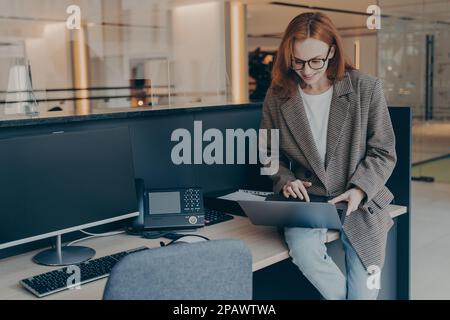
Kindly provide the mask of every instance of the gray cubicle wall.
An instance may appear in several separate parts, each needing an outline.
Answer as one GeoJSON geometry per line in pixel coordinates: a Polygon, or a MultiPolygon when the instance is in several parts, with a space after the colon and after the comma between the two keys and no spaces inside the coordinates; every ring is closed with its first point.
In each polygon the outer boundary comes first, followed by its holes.
{"type": "MultiPolygon", "coordinates": [[[[215,191],[232,188],[251,188],[263,190],[271,190],[271,183],[268,177],[259,175],[259,165],[174,165],[171,160],[171,151],[176,142],[171,142],[171,135],[174,130],[181,128],[188,129],[193,136],[194,121],[202,121],[203,129],[216,128],[225,133],[225,129],[259,129],[261,110],[261,104],[240,105],[174,110],[116,113],[104,115],[83,116],[28,120],[7,122],[0,122],[0,139],[50,133],[57,131],[78,131],[125,126],[129,126],[132,142],[136,177],[144,179],[147,188],[168,188],[198,186],[203,188],[204,192],[215,191]]],[[[388,184],[395,196],[395,203],[408,206],[408,213],[397,220],[395,229],[390,237],[398,245],[394,248],[390,247],[391,256],[397,257],[393,268],[398,269],[396,280],[398,291],[388,295],[404,299],[409,298],[409,228],[410,192],[411,134],[411,115],[410,108],[398,107],[391,107],[390,112],[396,135],[398,159],[397,165],[388,184]]],[[[46,239],[35,243],[0,251],[0,259],[9,256],[50,245],[46,239]]],[[[77,233],[63,237],[67,240],[82,236],[77,233]]]]}

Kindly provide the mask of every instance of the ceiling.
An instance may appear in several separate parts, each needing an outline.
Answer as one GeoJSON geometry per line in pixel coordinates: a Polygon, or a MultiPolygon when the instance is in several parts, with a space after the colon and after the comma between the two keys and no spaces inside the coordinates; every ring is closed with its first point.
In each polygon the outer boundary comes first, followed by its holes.
{"type": "MultiPolygon", "coordinates": [[[[281,0],[285,5],[275,4],[270,0],[240,0],[248,5],[248,31],[250,35],[257,37],[282,33],[290,20],[301,12],[310,11],[310,9],[297,6],[310,6],[323,9],[330,17],[343,34],[366,34],[372,32],[366,29],[366,8],[375,2],[379,3],[383,15],[406,16],[421,19],[446,21],[450,23],[450,0],[309,0],[281,0]],[[361,14],[352,14],[339,12],[335,10],[346,10],[361,14]]],[[[36,34],[41,29],[39,25],[51,22],[64,22],[68,15],[65,11],[68,6],[72,4],[81,5],[83,17],[90,21],[96,22],[121,23],[145,26],[151,26],[156,22],[164,24],[161,20],[162,13],[173,5],[188,4],[215,1],[212,0],[55,0],[0,0],[0,34],[4,35],[12,33],[36,34]]]]}
{"type": "MultiPolygon", "coordinates": [[[[248,6],[248,26],[249,34],[256,37],[261,36],[275,34],[283,32],[290,20],[300,13],[313,10],[315,11],[319,9],[330,17],[343,34],[350,34],[354,35],[370,33],[366,26],[366,22],[367,18],[366,13],[367,8],[375,2],[374,0],[308,0],[300,1],[286,0],[278,1],[284,4],[273,4],[274,1],[262,0],[243,0],[248,6]],[[308,6],[314,7],[312,9],[301,7],[308,6]],[[341,11],[350,11],[353,13],[345,13],[341,11]]],[[[382,14],[397,17],[410,17],[414,19],[436,20],[450,22],[450,0],[428,0],[424,1],[416,0],[380,0],[378,1],[382,14]]]]}
{"type": "Polygon", "coordinates": [[[450,0],[379,0],[380,6],[389,14],[400,16],[407,16],[432,20],[441,20],[450,22],[450,0]]]}
{"type": "MultiPolygon", "coordinates": [[[[311,9],[270,4],[266,1],[249,0],[250,2],[248,6],[248,30],[249,34],[257,35],[260,34],[269,34],[283,32],[290,20],[300,13],[310,11],[311,9]]],[[[337,13],[330,11],[324,11],[331,18],[338,28],[344,28],[344,29],[365,27],[367,17],[363,15],[337,13]]],[[[290,3],[305,5],[313,5],[319,7],[331,7],[331,3],[336,2],[337,1],[321,1],[322,3],[316,3],[319,1],[290,1],[290,3]],[[325,2],[329,2],[328,6],[325,6],[325,2]]],[[[366,6],[363,11],[362,9],[361,3],[368,2],[371,0],[351,1],[343,1],[348,2],[355,2],[358,4],[354,7],[345,7],[365,14],[366,6]]]]}

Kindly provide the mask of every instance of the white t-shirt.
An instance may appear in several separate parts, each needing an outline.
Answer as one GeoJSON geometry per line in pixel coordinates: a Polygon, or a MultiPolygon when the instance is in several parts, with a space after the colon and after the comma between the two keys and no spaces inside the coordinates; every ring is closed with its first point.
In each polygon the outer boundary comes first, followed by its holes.
{"type": "Polygon", "coordinates": [[[325,158],[327,142],[327,135],[329,114],[330,110],[333,92],[333,85],[326,92],[316,95],[307,94],[299,87],[305,109],[312,133],[318,151],[323,163],[325,164],[325,158]]]}

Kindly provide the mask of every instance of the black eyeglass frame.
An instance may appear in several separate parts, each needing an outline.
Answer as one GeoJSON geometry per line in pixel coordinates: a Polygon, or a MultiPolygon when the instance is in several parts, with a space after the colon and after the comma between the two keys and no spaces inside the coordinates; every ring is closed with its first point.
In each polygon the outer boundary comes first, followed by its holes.
{"type": "Polygon", "coordinates": [[[298,59],[294,56],[293,62],[292,60],[291,63],[291,69],[295,71],[300,71],[304,69],[306,64],[313,70],[318,70],[322,69],[325,65],[326,61],[327,61],[331,51],[332,46],[330,46],[327,53],[326,58],[322,59],[320,58],[314,58],[306,61],[299,59],[298,59]],[[314,60],[321,60],[322,62],[322,66],[319,68],[313,68],[311,65],[311,61],[313,61],[314,60]],[[293,67],[293,63],[297,60],[301,62],[299,63],[303,66],[301,68],[297,69],[293,67]]]}

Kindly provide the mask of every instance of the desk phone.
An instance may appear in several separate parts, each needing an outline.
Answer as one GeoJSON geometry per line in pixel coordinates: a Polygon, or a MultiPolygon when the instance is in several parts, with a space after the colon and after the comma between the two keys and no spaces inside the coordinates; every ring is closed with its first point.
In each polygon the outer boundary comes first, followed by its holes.
{"type": "Polygon", "coordinates": [[[204,211],[202,190],[196,187],[188,188],[167,189],[147,190],[144,186],[144,181],[140,179],[136,181],[136,188],[140,215],[132,222],[132,228],[134,231],[171,229],[185,229],[203,227],[205,223],[204,220],[204,211]]]}

